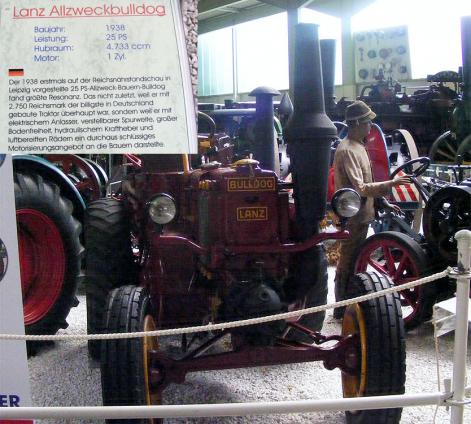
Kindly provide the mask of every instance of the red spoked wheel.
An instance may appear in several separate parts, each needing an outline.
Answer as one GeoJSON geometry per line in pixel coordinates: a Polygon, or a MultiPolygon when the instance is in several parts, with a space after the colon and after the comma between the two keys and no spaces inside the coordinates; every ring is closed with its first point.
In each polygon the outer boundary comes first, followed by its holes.
{"type": "MultiPolygon", "coordinates": [[[[360,247],[355,264],[355,273],[370,271],[375,271],[388,276],[396,286],[410,282],[426,276],[430,268],[426,254],[417,242],[405,234],[389,231],[376,234],[368,238],[360,247]]],[[[401,291],[400,296],[404,321],[406,330],[411,330],[431,317],[433,305],[436,299],[437,290],[434,282],[424,285],[401,291]]]]}
{"type": "Polygon", "coordinates": [[[76,293],[81,273],[81,260],[83,253],[83,248],[80,242],[81,224],[72,216],[73,208],[71,202],[62,197],[58,187],[39,176],[15,173],[15,196],[19,246],[21,279],[22,283],[25,329],[28,334],[55,334],[58,329],[67,327],[66,318],[71,308],[78,304],[76,293]]]}
{"type": "Polygon", "coordinates": [[[37,210],[29,209],[22,209],[17,212],[18,234],[19,249],[21,268],[21,277],[25,325],[29,325],[40,320],[49,312],[59,297],[65,272],[65,253],[61,235],[53,221],[43,213],[37,210]]]}

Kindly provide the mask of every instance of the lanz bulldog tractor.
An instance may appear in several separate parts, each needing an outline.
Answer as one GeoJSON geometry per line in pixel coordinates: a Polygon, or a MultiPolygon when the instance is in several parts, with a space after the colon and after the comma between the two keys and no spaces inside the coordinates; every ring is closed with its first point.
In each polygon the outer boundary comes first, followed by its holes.
{"type": "MultiPolygon", "coordinates": [[[[295,111],[287,128],[293,178],[293,183],[284,183],[268,165],[270,158],[261,158],[261,167],[255,159],[247,158],[226,166],[211,161],[192,171],[186,156],[168,155],[145,156],[123,180],[119,196],[98,200],[89,206],[85,229],[88,323],[89,333],[114,333],[144,331],[242,320],[325,304],[327,295],[327,266],[322,245],[323,239],[345,239],[349,234],[343,229],[334,233],[319,233],[319,222],[325,216],[330,147],[337,130],[324,112],[317,26],[301,23],[297,28],[296,49],[299,70],[294,89],[295,111]],[[294,191],[294,204],[290,202],[289,189],[294,191]]],[[[149,337],[90,342],[90,353],[101,360],[103,401],[105,405],[144,405],[160,403],[165,388],[171,383],[181,383],[190,372],[316,361],[322,361],[327,369],[339,368],[342,372],[343,396],[350,397],[398,394],[405,392],[405,350],[404,333],[398,295],[389,295],[347,306],[340,335],[321,335],[324,312],[248,326],[182,336],[179,351],[165,350],[159,338],[149,337]]],[[[347,423],[391,424],[400,422],[401,408],[347,412],[347,423]]],[[[351,296],[375,292],[390,286],[389,279],[379,274],[367,272],[353,276],[351,296]]],[[[358,211],[361,200],[356,192],[348,189],[335,193],[331,205],[343,222],[358,211]]],[[[273,116],[259,121],[273,134],[273,116]]]]}

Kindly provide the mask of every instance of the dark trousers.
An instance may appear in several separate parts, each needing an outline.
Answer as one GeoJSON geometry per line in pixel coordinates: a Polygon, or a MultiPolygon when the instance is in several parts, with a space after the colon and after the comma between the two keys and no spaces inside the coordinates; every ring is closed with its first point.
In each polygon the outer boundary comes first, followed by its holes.
{"type": "Polygon", "coordinates": [[[354,262],[356,258],[358,249],[362,242],[366,239],[369,225],[368,223],[363,223],[349,222],[347,225],[347,229],[350,234],[350,238],[346,240],[341,241],[339,262],[338,261],[335,279],[335,295],[336,301],[338,301],[346,299],[346,293],[348,282],[354,271],[354,262]]]}

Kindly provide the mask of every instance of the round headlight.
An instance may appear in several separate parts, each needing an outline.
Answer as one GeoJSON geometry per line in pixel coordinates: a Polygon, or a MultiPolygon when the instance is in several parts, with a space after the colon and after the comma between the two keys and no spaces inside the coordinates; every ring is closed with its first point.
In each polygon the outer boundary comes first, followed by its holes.
{"type": "Polygon", "coordinates": [[[337,191],[332,198],[331,204],[332,208],[337,215],[342,218],[348,218],[352,217],[357,214],[360,209],[361,205],[361,199],[359,194],[353,189],[345,188],[337,191]]]}
{"type": "Polygon", "coordinates": [[[175,218],[176,214],[176,205],[174,199],[170,196],[166,194],[159,194],[152,199],[149,203],[148,211],[149,215],[153,222],[162,225],[167,224],[175,218]]]}

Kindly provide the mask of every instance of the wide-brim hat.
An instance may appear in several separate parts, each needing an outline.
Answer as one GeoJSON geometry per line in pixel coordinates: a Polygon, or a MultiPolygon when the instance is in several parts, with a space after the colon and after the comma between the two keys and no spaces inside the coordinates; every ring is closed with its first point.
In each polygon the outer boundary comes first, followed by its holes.
{"type": "Polygon", "coordinates": [[[361,123],[373,120],[377,116],[362,100],[358,100],[347,106],[345,113],[345,121],[357,121],[361,123]]]}

